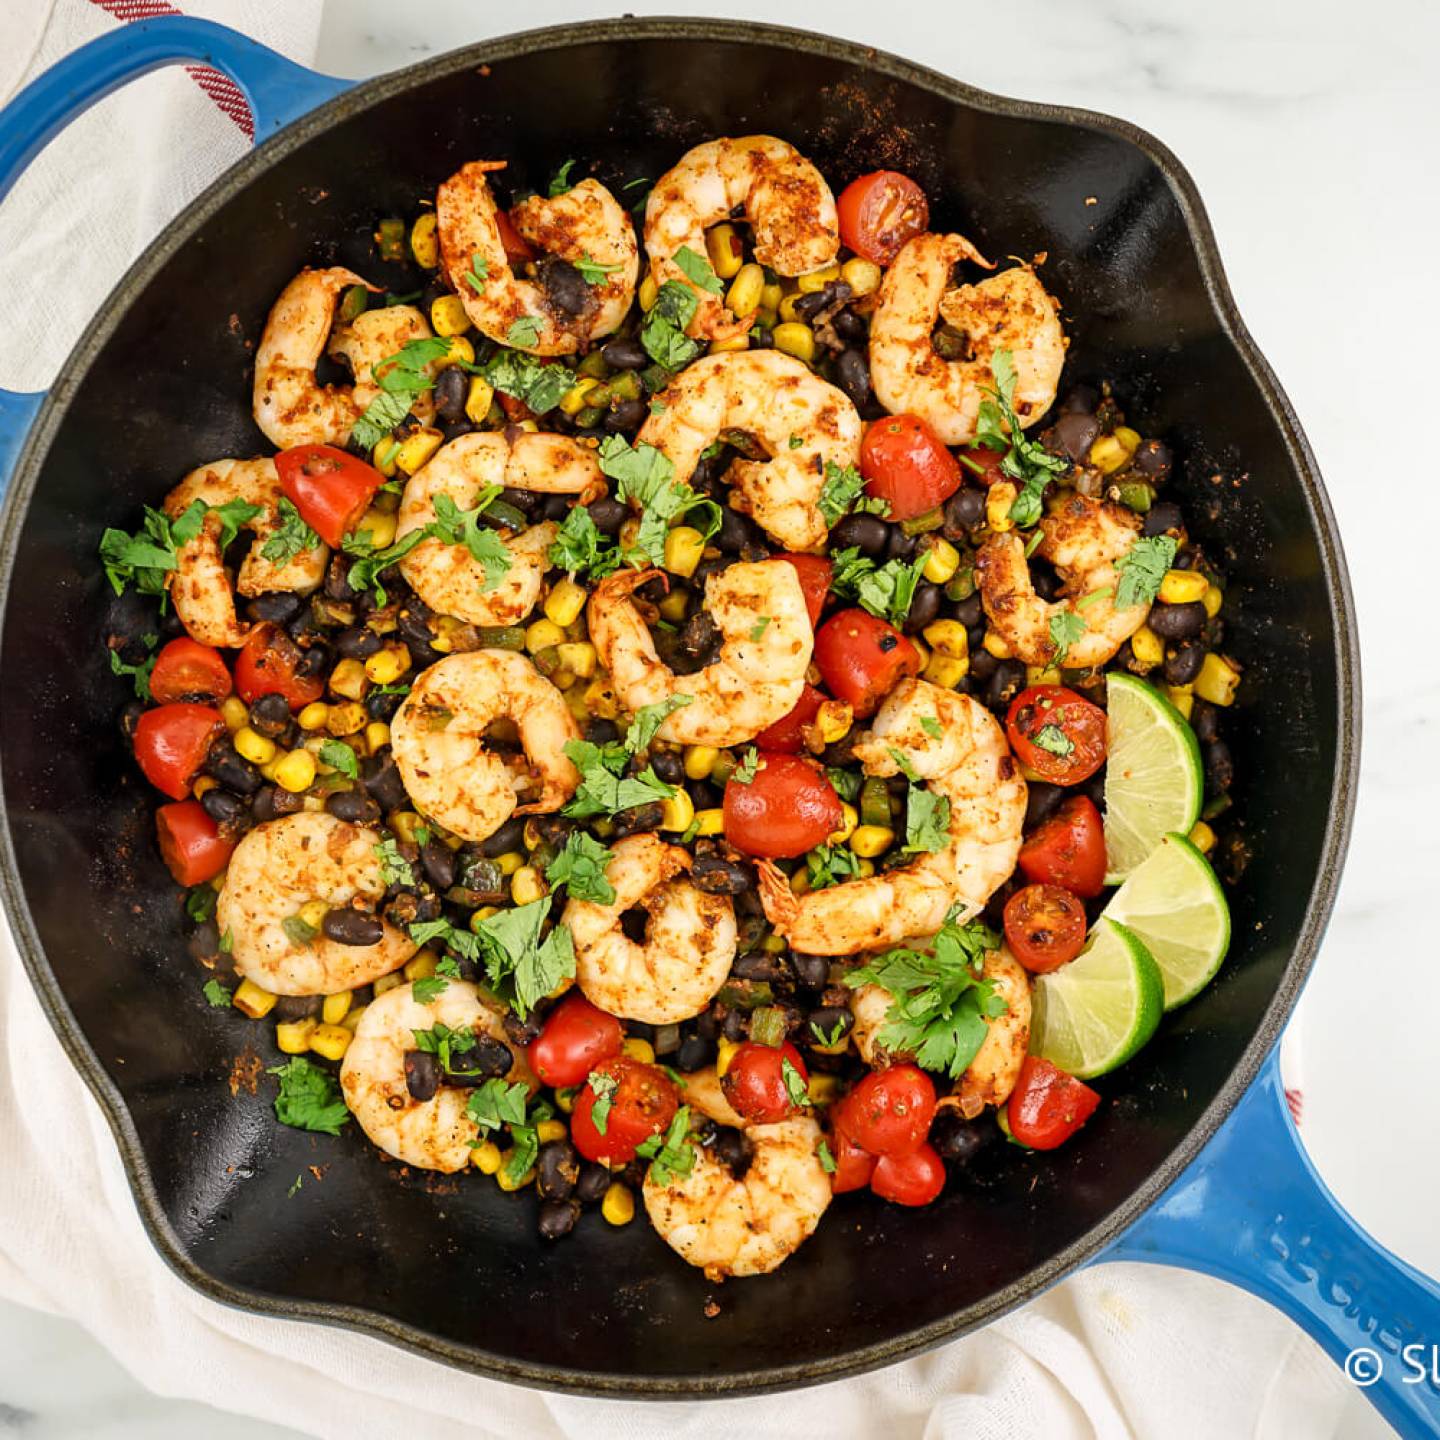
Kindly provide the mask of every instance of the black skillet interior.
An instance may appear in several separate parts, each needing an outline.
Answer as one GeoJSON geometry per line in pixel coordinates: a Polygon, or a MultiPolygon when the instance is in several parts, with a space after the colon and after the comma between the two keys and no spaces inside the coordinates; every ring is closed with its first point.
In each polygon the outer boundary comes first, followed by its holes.
{"type": "Polygon", "coordinates": [[[1122,129],[982,96],[900,63],[770,30],[616,25],[447,59],[338,103],[330,123],[307,122],[281,159],[235,171],[114,295],[57,387],[50,437],[33,447],[17,501],[37,485],[15,542],[3,633],[3,788],[19,886],[7,879],[12,914],[31,916],[45,962],[31,958],[43,996],[111,1110],[147,1220],[168,1260],[219,1298],[364,1326],[481,1371],[553,1386],[698,1393],[802,1382],[891,1358],[998,1313],[1055,1278],[1157,1193],[1239,1089],[1293,998],[1323,914],[1340,838],[1348,682],[1336,669],[1349,638],[1343,587],[1303,444],[1259,357],[1246,359],[1221,320],[1186,207],[1186,189],[1122,129]],[[462,160],[503,156],[514,185],[539,184],[570,156],[612,185],[660,172],[700,139],[767,131],[795,141],[836,186],[880,165],[912,173],[931,195],[935,227],[960,229],[992,256],[1049,254],[1042,273],[1064,304],[1072,343],[1066,382],[1110,380],[1144,432],[1168,436],[1184,462],[1175,484],[1202,539],[1229,569],[1230,649],[1251,667],[1227,733],[1235,752],[1245,836],[1257,857],[1233,894],[1235,945],[1222,976],[1131,1064],[1099,1084],[1106,1102],[1078,1141],[1049,1159],[1004,1152],[985,1184],[952,1188],[923,1213],[848,1196],[777,1275],[716,1287],[675,1258],[643,1222],[615,1231],[590,1213],[567,1242],[537,1240],[533,1196],[401,1172],[353,1133],[337,1141],[278,1127],[253,1058],[275,1064],[270,1029],[206,1007],[183,939],[179,898],[153,851],[151,803],[113,724],[126,684],[110,676],[98,635],[107,592],[94,555],[102,527],[133,524],[188,468],[217,457],[265,452],[247,402],[252,349],[272,299],[301,265],[341,261],[368,272],[376,217],[411,213],[462,160]]]}

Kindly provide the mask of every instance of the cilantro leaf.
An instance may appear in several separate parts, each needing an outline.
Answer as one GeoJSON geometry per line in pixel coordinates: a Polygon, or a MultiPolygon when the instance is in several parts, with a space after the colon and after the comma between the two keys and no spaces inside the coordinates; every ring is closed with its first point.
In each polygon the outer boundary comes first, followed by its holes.
{"type": "Polygon", "coordinates": [[[635,547],[624,555],[626,562],[659,566],[664,562],[665,539],[671,523],[698,510],[707,515],[701,538],[707,540],[719,530],[722,517],[717,503],[697,493],[689,484],[675,480],[674,464],[659,450],[645,441],[632,446],[620,435],[610,435],[601,444],[598,463],[603,474],[616,481],[616,498],[641,509],[641,519],[635,547]]]}
{"type": "Polygon", "coordinates": [[[846,1034],[846,1023],[844,1019],[837,1019],[828,1034],[814,1021],[810,1021],[810,1030],[822,1047],[829,1049],[837,1047],[846,1034]]]}
{"type": "Polygon", "coordinates": [[[771,616],[765,615],[760,617],[752,627],[749,633],[749,639],[753,642],[759,642],[762,638],[771,621],[771,616]]]}
{"type": "Polygon", "coordinates": [[[606,275],[619,271],[624,267],[619,263],[606,264],[595,261],[587,251],[580,260],[573,262],[573,266],[580,274],[585,283],[592,286],[600,284],[606,275]]]}
{"type": "Polygon", "coordinates": [[[848,846],[821,844],[806,854],[807,880],[812,891],[843,883],[859,874],[859,860],[848,846]]]}
{"type": "Polygon", "coordinates": [[[499,1078],[491,1078],[472,1090],[466,1106],[466,1115],[483,1135],[497,1129],[503,1124],[524,1125],[528,1087],[519,1081],[509,1083],[499,1078]]]}
{"type": "Polygon", "coordinates": [[[1074,743],[1061,727],[1054,723],[1048,723],[1041,726],[1029,739],[1033,745],[1060,758],[1067,758],[1074,752],[1074,743]]]}
{"type": "Polygon", "coordinates": [[[375,550],[366,537],[368,532],[346,536],[342,547],[345,553],[357,557],[347,576],[347,583],[355,590],[374,590],[380,603],[385,605],[387,596],[379,577],[382,572],[400,561],[431,535],[428,526],[408,532],[392,545],[381,550],[375,550]]]}
{"type": "Polygon", "coordinates": [[[103,531],[98,549],[105,572],[116,594],[123,594],[127,584],[133,584],[139,593],[159,596],[164,610],[167,574],[178,568],[178,548],[198,537],[207,517],[212,514],[219,519],[218,543],[222,551],[235,539],[241,527],[263,512],[262,507],[237,499],[214,508],[198,498],[178,517],[172,520],[160,511],[144,506],[142,529],[134,535],[111,527],[103,531]]]}
{"type": "Polygon", "coordinates": [[[283,496],[278,503],[278,524],[260,550],[264,559],[278,565],[286,564],[302,551],[316,548],[323,543],[317,533],[305,522],[292,502],[283,496]]]}
{"type": "Polygon", "coordinates": [[[689,1106],[682,1106],[677,1110],[663,1139],[658,1135],[652,1135],[637,1147],[636,1155],[651,1160],[649,1178],[658,1186],[668,1185],[672,1178],[688,1176],[695,1165],[695,1150],[689,1131],[689,1106]]]}
{"type": "Polygon", "coordinates": [[[216,892],[210,884],[204,884],[192,888],[187,895],[185,906],[187,915],[198,924],[210,918],[215,912],[218,897],[216,892]]]}
{"type": "MultiPolygon", "coordinates": [[[[436,1056],[443,1071],[449,1074],[462,1077],[479,1075],[479,1070],[465,1068],[455,1063],[455,1057],[468,1053],[476,1048],[477,1040],[474,1030],[453,1028],[437,1021],[431,1028],[412,1030],[417,1049],[436,1056]]],[[[453,960],[450,964],[455,969],[453,960]]]]}
{"type": "Polygon", "coordinates": [[[598,815],[612,816],[622,811],[656,800],[664,800],[674,795],[676,789],[660,779],[649,765],[637,775],[622,775],[630,757],[626,746],[616,741],[603,746],[582,740],[566,742],[564,752],[580,770],[581,780],[573,798],[561,812],[568,817],[582,819],[598,815]]]}
{"type": "Polygon", "coordinates": [[[655,304],[644,318],[639,334],[644,349],[657,364],[672,372],[684,368],[702,352],[700,344],[686,335],[686,329],[693,319],[699,304],[695,291],[682,282],[670,280],[660,287],[655,304]]]}
{"type": "Polygon", "coordinates": [[[1041,501],[1045,487],[1054,476],[1067,468],[1067,461],[1049,453],[1036,441],[1027,439],[1013,405],[1017,377],[1012,352],[1002,347],[992,355],[991,366],[996,386],[986,391],[990,398],[981,402],[978,410],[976,432],[970,448],[985,448],[1002,453],[1001,472],[1021,485],[1008,516],[1021,528],[1028,528],[1039,520],[1042,509],[1041,501]]]}
{"type": "Polygon", "coordinates": [[[889,514],[889,503],[882,498],[865,496],[864,491],[864,480],[858,469],[852,466],[842,467],[828,460],[825,467],[825,479],[817,504],[827,524],[832,527],[847,513],[868,513],[884,516],[889,514]]]}
{"type": "Polygon", "coordinates": [[[483,488],[471,509],[461,511],[450,496],[443,493],[435,494],[433,507],[436,518],[427,528],[438,539],[447,544],[465,546],[474,560],[482,566],[485,576],[480,592],[489,593],[498,587],[512,566],[511,556],[504,542],[494,529],[480,525],[479,518],[499,495],[503,487],[492,485],[483,488]]]}
{"type": "Polygon", "coordinates": [[[412,994],[417,1003],[429,1005],[441,996],[448,988],[448,979],[438,974],[419,978],[412,983],[412,994]]]}
{"type": "Polygon", "coordinates": [[[941,739],[943,732],[940,723],[935,716],[921,716],[919,720],[920,726],[927,735],[934,739],[941,739]]]}
{"type": "Polygon", "coordinates": [[[691,282],[700,289],[712,294],[722,294],[724,287],[707,258],[698,254],[687,246],[681,246],[673,257],[675,263],[691,282]]]}
{"type": "Polygon", "coordinates": [[[607,1134],[608,1119],[619,1084],[617,1077],[603,1071],[597,1070],[590,1074],[587,1083],[596,1099],[591,1111],[591,1119],[597,1132],[602,1135],[607,1134]]]}
{"type": "Polygon", "coordinates": [[[1061,609],[1052,615],[1049,624],[1049,636],[1055,648],[1055,654],[1051,663],[1058,669],[1068,657],[1070,648],[1086,631],[1087,627],[1083,617],[1073,611],[1061,609]]]}
{"type": "Polygon", "coordinates": [[[358,761],[354,749],[349,745],[337,739],[327,739],[320,744],[319,759],[323,762],[352,780],[358,779],[359,773],[358,761]]]}
{"type": "Polygon", "coordinates": [[[567,835],[564,846],[546,868],[546,877],[551,886],[565,885],[571,898],[609,905],[616,899],[616,891],[604,875],[613,857],[612,852],[586,831],[577,829],[567,835]]]}
{"type": "Polygon", "coordinates": [[[826,1140],[822,1138],[817,1147],[816,1154],[823,1171],[828,1174],[832,1174],[836,1171],[837,1165],[826,1140]]]}
{"type": "Polygon", "coordinates": [[[233,991],[214,979],[205,982],[202,993],[210,1006],[217,1008],[226,1008],[231,1005],[233,991]]]}
{"type": "Polygon", "coordinates": [[[523,349],[532,349],[538,344],[541,330],[541,322],[538,317],[531,315],[522,315],[512,322],[507,331],[505,343],[512,347],[523,349]]]}
{"type": "Polygon", "coordinates": [[[573,576],[585,572],[598,577],[612,572],[620,563],[620,548],[600,531],[588,509],[582,505],[575,505],[569,511],[548,553],[549,564],[566,570],[573,576]]]}
{"type": "Polygon", "coordinates": [[[373,852],[381,865],[381,877],[384,885],[415,885],[415,876],[410,863],[399,851],[397,841],[392,837],[383,840],[373,847],[373,852]]]}
{"type": "Polygon", "coordinates": [[[547,193],[549,197],[553,198],[566,193],[572,189],[574,183],[569,180],[569,173],[577,162],[573,158],[565,161],[551,179],[548,186],[547,193]]]}
{"type": "Polygon", "coordinates": [[[522,1019],[563,980],[575,976],[575,958],[570,931],[566,925],[556,925],[542,942],[539,936],[551,906],[552,897],[547,895],[536,901],[497,912],[480,922],[478,932],[492,988],[513,991],[514,1007],[522,1019]]]}
{"type": "Polygon", "coordinates": [[[781,1076],[787,1096],[791,1104],[798,1108],[810,1107],[812,1103],[809,1096],[807,1084],[788,1058],[781,1058],[781,1076]]]}
{"type": "Polygon", "coordinates": [[[855,547],[849,547],[836,554],[830,587],[839,594],[855,600],[870,613],[899,627],[908,615],[914,596],[928,559],[923,553],[910,563],[894,558],[879,567],[855,547]]]}
{"type": "Polygon", "coordinates": [[[950,802],[948,798],[922,786],[912,784],[908,793],[906,819],[906,839],[902,848],[905,853],[934,852],[943,849],[949,841],[950,802]]]}
{"type": "Polygon", "coordinates": [[[470,270],[463,277],[465,281],[477,295],[482,294],[485,288],[485,283],[489,277],[489,262],[481,252],[475,251],[470,258],[470,270]]]}
{"type": "Polygon", "coordinates": [[[301,1056],[294,1056],[285,1065],[269,1068],[266,1073],[279,1077],[280,1087],[273,1104],[277,1120],[288,1126],[336,1136],[351,1117],[334,1075],[301,1056]]]}
{"type": "Polygon", "coordinates": [[[1116,608],[1153,603],[1166,573],[1173,563],[1178,547],[1177,539],[1168,535],[1137,538],[1127,553],[1116,561],[1115,567],[1119,577],[1115,598],[1116,608]]]}
{"type": "Polygon", "coordinates": [[[736,784],[747,785],[752,783],[762,765],[757,747],[751,745],[746,751],[739,766],[732,773],[731,778],[736,784]]]}
{"type": "Polygon", "coordinates": [[[687,694],[677,693],[660,702],[641,707],[627,729],[623,742],[627,750],[634,754],[638,754],[648,749],[660,727],[669,715],[693,703],[693,697],[687,694]]]}
{"type": "Polygon", "coordinates": [[[571,370],[559,363],[547,363],[532,355],[512,350],[499,350],[481,368],[480,372],[493,388],[521,401],[538,417],[553,409],[575,384],[575,376],[571,370]]]}
{"type": "MultiPolygon", "coordinates": [[[[107,649],[112,674],[131,677],[136,697],[147,701],[151,699],[150,680],[157,658],[156,654],[152,653],[138,665],[131,665],[123,661],[118,651],[113,649],[107,649]]],[[[147,639],[153,642],[158,637],[150,636],[147,639]]]]}
{"type": "Polygon", "coordinates": [[[417,399],[434,386],[434,380],[424,367],[449,354],[451,341],[444,337],[427,337],[406,342],[399,351],[371,367],[371,377],[382,391],[353,425],[349,439],[350,445],[368,453],[403,421],[417,399]]]}

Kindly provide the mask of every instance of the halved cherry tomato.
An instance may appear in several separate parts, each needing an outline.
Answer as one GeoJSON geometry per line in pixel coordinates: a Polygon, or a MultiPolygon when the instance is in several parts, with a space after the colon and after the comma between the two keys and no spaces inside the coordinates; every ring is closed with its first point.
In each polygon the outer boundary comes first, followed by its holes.
{"type": "Polygon", "coordinates": [[[959,458],[959,463],[981,484],[988,487],[1000,480],[1007,479],[1001,468],[1004,454],[987,447],[978,446],[964,449],[959,458]]]}
{"type": "Polygon", "coordinates": [[[913,644],[885,621],[859,608],[840,611],[822,626],[815,638],[814,659],[832,695],[850,704],[857,718],[865,718],[873,714],[884,697],[903,676],[918,674],[922,667],[921,657],[913,644]]]}
{"type": "Polygon", "coordinates": [[[804,748],[803,729],[813,722],[826,697],[819,689],[806,683],[796,704],[788,714],[759,733],[755,738],[756,745],[763,751],[787,754],[799,754],[804,748]]]}
{"type": "Polygon", "coordinates": [[[239,697],[249,704],[264,694],[280,693],[294,711],[320,698],[324,694],[325,683],[320,677],[298,676],[295,672],[301,658],[301,651],[288,634],[277,625],[268,622],[255,627],[236,660],[234,680],[239,697]]]}
{"type": "Polygon", "coordinates": [[[1006,731],[1012,747],[1020,761],[1046,781],[1058,785],[1075,785],[1093,775],[1105,761],[1107,749],[1105,712],[1073,690],[1057,685],[1036,685],[1023,690],[1013,699],[1006,717],[1006,731]]]}
{"type": "Polygon", "coordinates": [[[838,1194],[865,1188],[869,1183],[876,1164],[876,1158],[860,1146],[838,1127],[833,1129],[829,1141],[836,1167],[832,1175],[832,1192],[838,1194]]]}
{"type": "Polygon", "coordinates": [[[623,1042],[623,1028],[619,1020],[596,1007],[577,991],[563,999],[545,1020],[540,1034],[528,1049],[529,1064],[544,1083],[557,1088],[581,1084],[597,1065],[620,1052],[623,1042]]]}
{"type": "Polygon", "coordinates": [[[134,745],[137,762],[151,784],[176,801],[186,798],[193,778],[199,770],[214,739],[226,731],[225,723],[217,710],[197,704],[174,703],[147,710],[140,715],[134,733],[134,745]]]}
{"type": "Polygon", "coordinates": [[[723,803],[724,834],[729,843],[749,855],[771,858],[795,857],[813,848],[843,826],[842,801],[818,765],[800,756],[761,752],[755,777],[746,783],[732,777],[726,784],[723,803]]]}
{"type": "Polygon", "coordinates": [[[801,1087],[808,1083],[808,1071],[798,1050],[787,1041],[778,1047],[748,1040],[736,1049],[721,1080],[721,1087],[730,1104],[742,1117],[756,1124],[774,1123],[783,1119],[797,1107],[787,1084],[786,1063],[794,1071],[801,1087]]]}
{"type": "Polygon", "coordinates": [[[914,1150],[925,1141],[936,1110],[935,1086],[926,1073],[913,1064],[898,1064],[881,1071],[872,1071],[865,1075],[838,1107],[835,1125],[866,1150],[878,1156],[904,1154],[914,1150]]]}
{"type": "Polygon", "coordinates": [[[370,465],[343,450],[327,445],[309,444],[282,451],[274,459],[282,489],[304,520],[326,544],[337,548],[367,510],[374,495],[385,482],[383,476],[370,465]]]}
{"type": "Polygon", "coordinates": [[[1048,973],[1073,960],[1084,946],[1088,923],[1080,899],[1066,889],[1051,884],[1033,884],[1016,891],[1005,904],[1003,915],[1005,939],[1016,959],[1030,972],[1038,974],[1048,973]]]}
{"type": "Polygon", "coordinates": [[[964,482],[960,464],[923,419],[911,413],[883,417],[870,425],[861,444],[860,467],[869,495],[889,502],[888,519],[895,521],[911,520],[942,505],[964,482]]]}
{"type": "Polygon", "coordinates": [[[521,236],[507,213],[497,209],[495,213],[496,226],[507,259],[513,263],[530,261],[536,259],[536,253],[533,247],[521,236]]]}
{"type": "Polygon", "coordinates": [[[1082,794],[1067,799],[1051,817],[1040,824],[1023,842],[1018,859],[1019,867],[1029,881],[1066,888],[1082,898],[1093,898],[1103,889],[1106,862],[1102,817],[1093,802],[1082,794]]]}
{"type": "Polygon", "coordinates": [[[191,799],[158,807],[156,814],[157,832],[161,856],[177,883],[187,887],[207,883],[225,868],[236,844],[220,836],[217,824],[198,801],[191,799]]]}
{"type": "Polygon", "coordinates": [[[634,1158],[637,1147],[654,1134],[665,1132],[679,1106],[676,1088],[660,1068],[621,1055],[605,1061],[591,1073],[615,1078],[617,1085],[597,1124],[594,1113],[598,1098],[589,1080],[576,1096],[571,1119],[571,1139],[585,1159],[622,1164],[634,1158]]]}
{"type": "Polygon", "coordinates": [[[218,650],[187,637],[180,637],[170,641],[160,650],[150,677],[151,694],[156,703],[167,704],[186,700],[198,703],[217,704],[232,692],[231,674],[218,650]]]}
{"type": "Polygon", "coordinates": [[[1032,1055],[1025,1058],[1005,1113],[1013,1139],[1033,1149],[1045,1150],[1054,1149],[1081,1128],[1098,1106],[1101,1097],[1097,1092],[1048,1061],[1032,1055]]]}
{"type": "Polygon", "coordinates": [[[940,1156],[928,1143],[922,1143],[919,1147],[902,1155],[883,1155],[877,1160],[870,1182],[872,1192],[884,1199],[906,1206],[917,1207],[927,1205],[935,1200],[944,1188],[945,1168],[940,1156]]]}
{"type": "Polygon", "coordinates": [[[924,191],[910,177],[894,171],[880,170],[860,177],[845,188],[836,201],[842,242],[857,254],[880,265],[891,265],[906,241],[927,231],[929,221],[928,203],[924,191]]]}
{"type": "Polygon", "coordinates": [[[805,554],[782,553],[774,557],[789,562],[797,571],[812,628],[817,625],[830,587],[833,567],[829,557],[805,554]]]}

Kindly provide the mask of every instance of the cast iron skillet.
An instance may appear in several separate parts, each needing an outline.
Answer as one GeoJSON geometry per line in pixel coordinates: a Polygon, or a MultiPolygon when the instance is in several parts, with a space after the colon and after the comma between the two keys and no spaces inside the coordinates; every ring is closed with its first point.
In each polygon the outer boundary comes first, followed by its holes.
{"type": "MultiPolygon", "coordinates": [[[[482,44],[355,87],[305,72],[222,28],[181,18],[130,26],[87,46],[0,116],[0,190],[66,118],[134,74],[181,57],[220,64],[251,96],[263,145],[199,198],[134,265],[66,364],[48,397],[7,397],[0,433],[17,437],[40,406],[6,505],[2,556],[4,900],[42,1004],[110,1118],[146,1225],[165,1260],[207,1295],[255,1310],[348,1325],[488,1376],[593,1393],[713,1395],[805,1384],[889,1362],[984,1323],[1098,1254],[1175,1182],[1255,1078],[1294,1002],[1329,914],[1349,827],[1358,754],[1356,631],[1338,539],[1315,465],[1287,401],[1238,320],[1192,183],[1164,148],[1128,124],[997,98],[896,59],[807,34],[744,24],[634,19],[543,31],[482,44]],[[229,1093],[251,1044],[272,1064],[266,1033],[205,1007],[183,941],[177,894],[153,850],[152,801],[113,725],[121,697],[97,637],[107,591],[94,554],[104,525],[126,525],[196,463],[266,450],[249,414],[249,364],[269,304],[304,263],[368,264],[375,217],[408,212],[464,159],[505,156],[514,184],[539,183],[572,155],[608,182],[658,174],[698,140],[753,130],[787,136],[837,185],[881,164],[913,174],[932,198],[935,228],[959,228],[991,255],[1047,253],[1046,282],[1062,298],[1072,340],[1066,383],[1110,379],[1144,432],[1166,434],[1184,463],[1174,484],[1205,543],[1231,568],[1228,648],[1249,666],[1228,735],[1236,756],[1243,835],[1255,857],[1233,893],[1235,945],[1220,978],[1125,1069],[1099,1083],[1106,1102],[1076,1142],[1047,1159],[1002,1152],[990,1172],[921,1213],[849,1196],[777,1275],[715,1287],[676,1259],[643,1222],[618,1232],[589,1217],[566,1243],[541,1245],[530,1198],[403,1173],[354,1134],[337,1141],[278,1127],[270,1111],[271,1082],[229,1093]],[[286,1196],[307,1165],[324,1177],[286,1196]]],[[[1365,1322],[1314,1291],[1318,1271],[1361,1291],[1402,1337],[1420,1334],[1436,1292],[1348,1228],[1298,1156],[1271,1068],[1216,1143],[1122,1251],[1226,1272],[1310,1320],[1337,1357],[1356,1342],[1365,1322]],[[1199,1209],[1217,1235],[1174,1225],[1199,1209]]],[[[1396,1388],[1387,1412],[1398,1424],[1436,1397],[1396,1388]]]]}

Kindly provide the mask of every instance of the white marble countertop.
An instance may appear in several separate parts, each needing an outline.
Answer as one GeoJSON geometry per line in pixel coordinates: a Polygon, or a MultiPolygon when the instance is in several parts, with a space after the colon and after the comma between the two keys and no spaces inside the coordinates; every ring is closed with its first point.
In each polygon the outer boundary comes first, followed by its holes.
{"type": "MultiPolygon", "coordinates": [[[[784,0],[731,0],[722,13],[819,29],[886,48],[995,91],[1111,112],[1149,129],[1179,154],[1205,197],[1239,307],[1290,396],[1319,458],[1346,542],[1362,627],[1366,697],[1361,801],[1338,909],[1302,1008],[1309,1143],[1318,1167],[1344,1203],[1382,1240],[1431,1273],[1440,1273],[1440,1229],[1433,1220],[1440,1165],[1423,1101],[1436,1093],[1430,1063],[1440,999],[1431,895],[1440,866],[1440,831],[1431,814],[1440,796],[1431,756],[1439,694],[1425,552],[1407,538],[1440,534],[1440,501],[1423,428],[1413,446],[1396,433],[1411,417],[1407,376],[1418,376],[1419,425],[1432,399],[1440,302],[1426,262],[1440,221],[1432,148],[1440,126],[1440,9],[1426,0],[1376,0],[1362,11],[1336,0],[1213,0],[1203,7],[1160,0],[1035,0],[1023,9],[974,2],[838,0],[819,8],[784,0]]],[[[75,1326],[0,1303],[0,1434],[79,1437],[277,1436],[292,1433],[145,1395],[75,1326]]],[[[327,0],[316,68],[361,77],[502,31],[616,13],[622,7],[576,0],[535,0],[507,13],[466,0],[397,5],[392,0],[327,0]]],[[[712,4],[628,0],[627,10],[661,14],[716,14],[712,4]]],[[[1348,1437],[1389,1433],[1357,1403],[1342,1430],[1348,1437]]]]}

